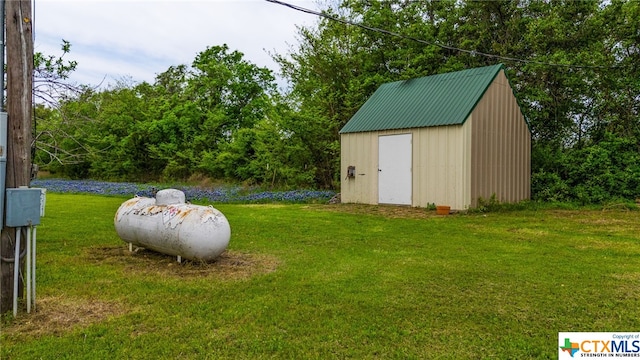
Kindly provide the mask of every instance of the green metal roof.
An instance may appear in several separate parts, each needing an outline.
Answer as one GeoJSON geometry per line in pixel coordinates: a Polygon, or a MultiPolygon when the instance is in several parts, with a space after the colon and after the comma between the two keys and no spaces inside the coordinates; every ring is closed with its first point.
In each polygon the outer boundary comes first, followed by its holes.
{"type": "Polygon", "coordinates": [[[469,116],[503,66],[503,64],[489,66],[388,83],[381,85],[339,132],[347,133],[437,126],[446,125],[463,124],[469,116]]]}

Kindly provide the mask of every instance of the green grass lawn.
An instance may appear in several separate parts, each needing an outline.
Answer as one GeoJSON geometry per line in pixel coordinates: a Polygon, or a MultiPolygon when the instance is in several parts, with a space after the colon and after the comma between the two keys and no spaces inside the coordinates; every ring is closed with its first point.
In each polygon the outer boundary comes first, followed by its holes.
{"type": "Polygon", "coordinates": [[[228,251],[214,264],[175,263],[175,259],[142,250],[130,254],[115,232],[112,218],[124,198],[49,193],[46,212],[38,231],[38,312],[3,321],[0,354],[1,359],[150,359],[369,358],[520,359],[557,358],[558,331],[638,331],[640,327],[640,223],[638,211],[606,210],[530,210],[443,216],[421,209],[351,205],[214,205],[227,216],[233,231],[228,251]]]}

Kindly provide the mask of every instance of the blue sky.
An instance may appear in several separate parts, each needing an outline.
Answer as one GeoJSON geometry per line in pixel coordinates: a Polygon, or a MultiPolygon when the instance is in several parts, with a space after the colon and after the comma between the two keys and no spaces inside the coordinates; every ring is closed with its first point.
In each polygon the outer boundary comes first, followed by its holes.
{"type": "MultiPolygon", "coordinates": [[[[50,55],[60,55],[62,39],[71,42],[71,52],[66,59],[78,61],[78,68],[71,77],[72,81],[83,84],[96,85],[104,80],[103,85],[126,79],[152,82],[157,74],[165,71],[170,65],[190,64],[197,54],[210,46],[227,44],[231,50],[237,50],[245,54],[245,59],[261,67],[267,67],[277,73],[278,68],[268,53],[286,54],[291,45],[296,45],[296,26],[313,26],[318,20],[315,16],[261,0],[34,0],[35,51],[50,55]]],[[[318,9],[314,0],[290,0],[285,2],[312,9],[318,9]]]]}

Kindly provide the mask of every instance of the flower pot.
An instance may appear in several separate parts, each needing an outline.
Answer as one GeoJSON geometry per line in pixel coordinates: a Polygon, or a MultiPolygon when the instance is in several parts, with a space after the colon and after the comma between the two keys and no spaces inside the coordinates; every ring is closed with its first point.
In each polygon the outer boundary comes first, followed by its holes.
{"type": "Polygon", "coordinates": [[[450,212],[450,206],[438,205],[440,206],[436,206],[436,214],[439,215],[448,215],[450,212]]]}

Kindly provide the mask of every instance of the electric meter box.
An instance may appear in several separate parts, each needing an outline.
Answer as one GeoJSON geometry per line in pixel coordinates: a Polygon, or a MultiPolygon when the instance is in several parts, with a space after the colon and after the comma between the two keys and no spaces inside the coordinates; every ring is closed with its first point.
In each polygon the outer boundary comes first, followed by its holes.
{"type": "Polygon", "coordinates": [[[39,225],[41,216],[44,193],[41,188],[28,188],[10,188],[6,189],[6,220],[5,225],[9,227],[18,227],[39,225]]]}

